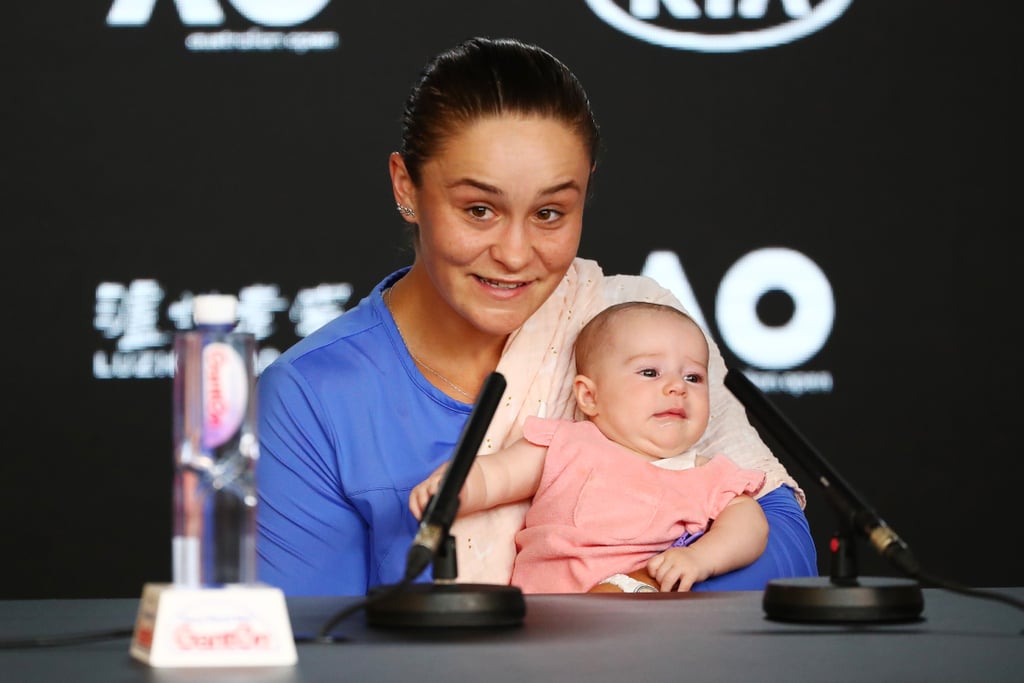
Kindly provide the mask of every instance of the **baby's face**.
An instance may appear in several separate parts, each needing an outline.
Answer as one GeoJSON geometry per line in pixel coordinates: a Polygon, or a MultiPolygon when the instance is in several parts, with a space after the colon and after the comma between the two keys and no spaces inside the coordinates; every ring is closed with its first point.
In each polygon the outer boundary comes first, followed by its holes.
{"type": "Polygon", "coordinates": [[[671,312],[642,309],[622,311],[611,323],[605,342],[595,354],[590,373],[593,391],[593,409],[583,409],[603,433],[614,441],[652,459],[659,459],[678,455],[696,443],[705,431],[709,418],[708,369],[708,346],[703,333],[695,323],[671,312]]]}

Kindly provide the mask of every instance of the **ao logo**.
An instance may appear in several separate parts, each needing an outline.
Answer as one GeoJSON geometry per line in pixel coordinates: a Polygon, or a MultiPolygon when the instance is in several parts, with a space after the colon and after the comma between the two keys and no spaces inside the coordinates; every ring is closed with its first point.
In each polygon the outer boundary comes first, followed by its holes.
{"type": "Polygon", "coordinates": [[[703,13],[696,0],[628,0],[628,13],[613,0],[586,0],[589,7],[601,19],[624,33],[649,43],[666,47],[706,52],[735,52],[776,46],[804,37],[821,29],[834,21],[845,12],[853,0],[823,0],[812,8],[810,0],[779,0],[790,21],[783,24],[758,29],[727,34],[714,34],[680,31],[652,24],[646,21],[658,19],[661,4],[674,20],[713,19],[735,19],[759,20],[764,18],[770,0],[704,0],[703,13]]]}
{"type": "MultiPolygon", "coordinates": [[[[331,0],[226,0],[244,17],[256,24],[271,27],[294,26],[305,22],[317,15],[331,0]]],[[[223,24],[225,20],[224,12],[217,0],[173,0],[183,24],[195,26],[215,26],[223,24]]],[[[148,23],[157,0],[114,0],[106,20],[109,26],[141,26],[148,23]]]]}
{"type": "MultiPolygon", "coordinates": [[[[834,322],[835,306],[832,288],[827,278],[817,265],[802,253],[786,248],[767,248],[751,252],[742,257],[727,271],[720,284],[715,302],[716,321],[722,341],[739,357],[751,365],[766,370],[789,370],[805,362],[820,350],[828,339],[834,322]],[[787,294],[794,303],[794,313],[784,325],[768,326],[761,321],[757,312],[757,304],[764,295],[777,291],[787,294]]],[[[709,329],[677,256],[674,252],[656,251],[648,256],[643,272],[671,291],[704,329],[709,329]]]]}

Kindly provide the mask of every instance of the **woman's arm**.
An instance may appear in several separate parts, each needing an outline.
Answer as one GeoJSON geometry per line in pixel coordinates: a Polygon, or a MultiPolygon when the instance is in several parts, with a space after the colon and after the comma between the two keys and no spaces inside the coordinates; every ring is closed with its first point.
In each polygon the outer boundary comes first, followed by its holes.
{"type": "Polygon", "coordinates": [[[369,580],[369,538],[365,523],[353,504],[339,493],[343,488],[325,454],[334,453],[334,447],[312,405],[302,381],[285,367],[270,366],[262,375],[258,383],[260,407],[259,425],[260,457],[257,469],[257,576],[260,581],[282,589],[286,595],[365,595],[369,580]]]}
{"type": "MultiPolygon", "coordinates": [[[[539,486],[547,447],[535,445],[524,439],[520,439],[509,447],[493,454],[478,456],[470,469],[460,494],[459,516],[495,507],[502,504],[524,500],[533,496],[539,486]]],[[[430,499],[439,489],[448,466],[446,462],[410,492],[409,506],[415,517],[420,519],[430,499]]]]}

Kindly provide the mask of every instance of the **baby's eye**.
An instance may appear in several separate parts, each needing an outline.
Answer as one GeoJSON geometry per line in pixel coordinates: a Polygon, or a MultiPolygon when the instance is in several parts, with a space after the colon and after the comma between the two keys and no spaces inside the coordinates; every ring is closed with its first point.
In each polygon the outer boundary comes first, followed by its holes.
{"type": "Polygon", "coordinates": [[[684,380],[690,383],[698,384],[703,382],[705,378],[701,375],[696,373],[690,373],[685,375],[684,376],[684,380]]]}
{"type": "Polygon", "coordinates": [[[658,378],[659,374],[658,370],[653,368],[640,369],[639,374],[642,376],[650,378],[658,378]]]}

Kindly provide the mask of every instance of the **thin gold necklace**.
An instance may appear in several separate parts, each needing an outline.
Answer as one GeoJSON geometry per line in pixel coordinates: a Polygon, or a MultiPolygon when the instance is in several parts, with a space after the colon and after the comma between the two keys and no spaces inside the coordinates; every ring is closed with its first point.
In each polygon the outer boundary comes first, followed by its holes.
{"type": "Polygon", "coordinates": [[[466,391],[439,372],[424,362],[413,353],[398,324],[391,303],[391,296],[392,288],[390,287],[384,291],[384,303],[391,313],[397,330],[409,354],[414,361],[426,370],[438,378],[451,388],[464,397],[470,402],[473,402],[473,397],[466,391]]]}

